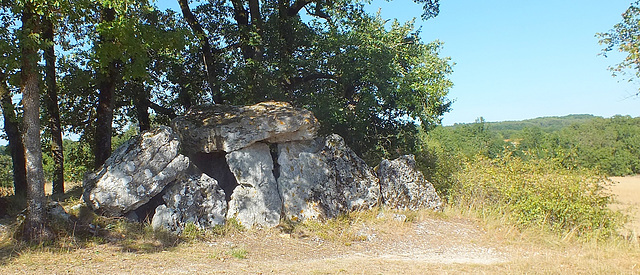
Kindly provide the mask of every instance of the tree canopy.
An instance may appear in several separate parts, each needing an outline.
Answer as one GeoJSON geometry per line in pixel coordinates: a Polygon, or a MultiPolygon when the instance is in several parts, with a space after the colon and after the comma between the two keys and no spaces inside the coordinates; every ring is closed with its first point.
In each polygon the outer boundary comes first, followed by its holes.
{"type": "MultiPolygon", "coordinates": [[[[53,152],[43,157],[47,178],[58,174],[59,167],[65,166],[65,180],[79,180],[83,169],[99,166],[129,128],[136,125],[139,131],[149,129],[152,124],[164,124],[196,105],[217,103],[241,105],[270,100],[287,101],[296,106],[311,109],[321,121],[323,135],[335,132],[343,136],[353,149],[370,162],[418,149],[420,132],[432,128],[450,108],[451,101],[447,97],[451,82],[447,77],[452,71],[452,61],[440,55],[441,41],[423,42],[414,22],[398,22],[364,11],[368,1],[352,0],[327,1],[323,0],[217,0],[199,1],[177,0],[182,10],[160,10],[152,0],[104,0],[98,1],[74,0],[37,1],[24,0],[0,0],[0,20],[6,28],[0,29],[0,67],[5,94],[3,114],[13,113],[16,121],[22,119],[22,102],[9,101],[19,92],[22,59],[19,44],[22,26],[19,22],[25,3],[34,4],[35,14],[42,26],[32,36],[39,55],[35,72],[46,99],[42,114],[44,120],[55,116],[55,106],[59,109],[59,122],[42,123],[44,150],[53,152]],[[54,141],[57,124],[64,133],[80,136],[80,144],[54,141]],[[64,153],[64,163],[58,158],[64,153]]],[[[425,6],[423,18],[431,18],[439,14],[438,0],[413,0],[425,6]]],[[[6,135],[21,135],[4,130],[6,135]]]]}

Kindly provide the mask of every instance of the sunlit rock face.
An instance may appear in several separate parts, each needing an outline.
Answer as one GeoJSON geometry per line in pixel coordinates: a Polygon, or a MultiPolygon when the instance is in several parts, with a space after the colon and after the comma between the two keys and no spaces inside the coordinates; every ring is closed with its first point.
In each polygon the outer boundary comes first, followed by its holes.
{"type": "Polygon", "coordinates": [[[370,208],[379,204],[380,195],[380,187],[372,169],[349,148],[345,144],[343,139],[339,136],[334,134],[324,138],[319,138],[313,141],[289,142],[278,145],[279,157],[278,155],[279,170],[278,185],[283,201],[283,212],[286,218],[296,221],[301,221],[306,219],[331,218],[335,217],[342,213],[370,208]]]}
{"type": "Polygon", "coordinates": [[[227,162],[237,181],[238,185],[233,191],[230,198],[227,218],[235,218],[242,225],[247,228],[258,227],[262,227],[267,228],[277,226],[280,222],[280,216],[282,208],[282,203],[278,191],[278,187],[273,173],[274,165],[268,144],[260,142],[239,150],[231,152],[226,155],[227,162]]]}
{"type": "Polygon", "coordinates": [[[91,208],[106,216],[121,216],[140,207],[162,192],[165,187],[183,176],[190,164],[189,158],[179,153],[180,142],[176,133],[169,127],[162,126],[130,140],[115,150],[111,156],[100,169],[86,175],[83,182],[84,188],[83,198],[91,208]]]}
{"type": "Polygon", "coordinates": [[[248,106],[233,106],[219,105],[203,106],[192,109],[184,116],[172,120],[172,126],[180,136],[185,154],[190,155],[197,152],[207,153],[216,152],[232,152],[247,147],[252,144],[260,141],[268,143],[278,143],[297,140],[309,140],[315,138],[319,125],[317,120],[310,111],[292,107],[289,103],[279,102],[265,102],[254,105],[248,106]]]}

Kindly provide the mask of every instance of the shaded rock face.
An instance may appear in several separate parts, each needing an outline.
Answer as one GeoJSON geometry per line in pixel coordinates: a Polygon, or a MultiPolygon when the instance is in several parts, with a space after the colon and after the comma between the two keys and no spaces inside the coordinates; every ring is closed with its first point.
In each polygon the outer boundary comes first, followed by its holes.
{"type": "Polygon", "coordinates": [[[178,133],[183,143],[183,149],[186,155],[191,155],[198,152],[206,153],[217,152],[232,152],[247,147],[255,142],[262,141],[269,143],[277,143],[296,140],[307,140],[315,138],[319,125],[317,120],[309,110],[294,108],[289,103],[277,102],[265,102],[250,106],[230,106],[216,105],[194,108],[186,115],[172,120],[172,126],[178,133]]]}
{"type": "Polygon", "coordinates": [[[180,178],[191,163],[188,158],[178,153],[180,146],[177,134],[167,127],[162,126],[154,130],[146,132],[140,136],[130,140],[114,151],[112,155],[101,168],[94,172],[86,175],[83,181],[84,189],[83,199],[93,209],[106,216],[120,216],[136,209],[150,201],[152,197],[158,195],[166,186],[180,178]]]}
{"type": "Polygon", "coordinates": [[[225,221],[225,217],[227,210],[227,205],[224,192],[218,185],[217,181],[203,173],[194,172],[185,179],[173,184],[166,189],[162,197],[164,203],[156,207],[152,222],[153,229],[165,228],[180,233],[187,223],[192,223],[200,228],[210,228],[216,225],[223,225],[225,221]]]}
{"type": "Polygon", "coordinates": [[[196,109],[172,122],[174,128],[160,127],[131,140],[116,150],[102,168],[85,176],[83,197],[88,205],[97,212],[109,216],[124,216],[137,221],[149,220],[156,229],[163,228],[180,233],[189,222],[205,230],[233,218],[246,227],[267,228],[277,226],[282,218],[294,221],[332,218],[347,212],[371,208],[382,203],[398,209],[439,208],[441,203],[433,188],[415,168],[415,161],[411,155],[391,161],[384,160],[375,172],[353,152],[339,135],[331,135],[325,138],[316,138],[317,121],[309,111],[293,108],[287,103],[267,102],[251,106],[239,107],[219,105],[196,109]]]}
{"type": "Polygon", "coordinates": [[[280,171],[278,185],[283,202],[283,213],[286,218],[296,221],[311,219],[333,218],[342,213],[369,208],[378,205],[380,198],[380,187],[372,169],[349,148],[345,144],[343,139],[337,135],[332,135],[326,138],[320,138],[313,141],[293,142],[278,144],[280,171]]]}
{"type": "Polygon", "coordinates": [[[378,166],[376,171],[379,178],[382,195],[385,204],[392,208],[404,210],[414,210],[426,208],[437,210],[441,209],[442,203],[440,198],[437,194],[432,184],[425,179],[422,173],[415,168],[415,159],[413,155],[406,155],[393,160],[383,160],[378,166]]]}

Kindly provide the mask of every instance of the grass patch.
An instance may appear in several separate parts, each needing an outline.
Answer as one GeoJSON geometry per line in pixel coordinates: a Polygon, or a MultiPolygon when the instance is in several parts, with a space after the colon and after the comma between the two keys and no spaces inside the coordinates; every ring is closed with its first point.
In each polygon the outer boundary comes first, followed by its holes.
{"type": "Polygon", "coordinates": [[[230,250],[230,255],[235,258],[238,259],[246,259],[248,254],[248,252],[245,248],[241,247],[235,247],[230,250]]]}

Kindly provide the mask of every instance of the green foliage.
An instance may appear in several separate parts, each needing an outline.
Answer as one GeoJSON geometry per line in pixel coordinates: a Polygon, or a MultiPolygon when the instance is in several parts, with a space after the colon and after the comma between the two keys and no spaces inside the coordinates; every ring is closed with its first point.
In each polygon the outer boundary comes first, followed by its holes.
{"type": "Polygon", "coordinates": [[[529,153],[528,158],[544,158],[558,159],[566,168],[579,167],[597,169],[609,175],[618,176],[640,173],[640,118],[632,118],[628,116],[616,116],[608,119],[596,118],[584,123],[571,125],[555,132],[546,133],[537,128],[527,128],[515,136],[520,143],[518,147],[520,156],[525,152],[529,153]]]}
{"type": "Polygon", "coordinates": [[[4,146],[0,146],[0,188],[9,188],[13,187],[13,173],[12,166],[13,168],[11,156],[5,153],[8,149],[4,146]]]}
{"type": "Polygon", "coordinates": [[[248,252],[245,248],[241,247],[235,247],[231,249],[230,253],[232,257],[239,259],[246,259],[247,257],[248,252]]]}
{"type": "MultiPolygon", "coordinates": [[[[522,123],[514,122],[486,123],[480,120],[472,124],[461,124],[450,127],[437,127],[422,139],[427,144],[423,151],[431,160],[425,159],[425,170],[438,171],[437,165],[444,166],[451,166],[446,159],[451,157],[467,159],[479,155],[490,158],[500,157],[507,153],[525,159],[545,159],[557,161],[569,169],[577,167],[595,169],[611,176],[620,176],[640,173],[640,119],[627,116],[616,116],[608,119],[581,115],[573,117],[528,120],[522,123]],[[510,139],[504,139],[505,131],[509,134],[510,139]],[[544,121],[548,122],[545,127],[539,127],[534,125],[544,125],[544,121]],[[577,123],[567,124],[572,121],[577,123]]],[[[435,183],[443,179],[436,177],[435,183]]]]}
{"type": "Polygon", "coordinates": [[[492,131],[496,131],[505,139],[510,139],[514,133],[518,133],[526,128],[538,128],[547,133],[558,131],[571,125],[584,123],[596,118],[594,115],[582,114],[577,115],[570,115],[559,117],[543,117],[518,121],[488,122],[487,125],[492,131]]]}
{"type": "Polygon", "coordinates": [[[536,227],[565,234],[571,232],[584,236],[601,238],[612,235],[624,220],[621,214],[612,210],[608,206],[612,201],[611,195],[604,190],[606,179],[586,169],[566,169],[558,163],[551,160],[537,159],[526,161],[520,158],[507,155],[499,158],[489,159],[480,156],[465,162],[461,171],[455,174],[455,184],[451,187],[449,203],[476,211],[482,215],[497,215],[506,217],[510,222],[521,227],[536,227]]]}
{"type": "Polygon", "coordinates": [[[598,42],[606,47],[602,50],[602,55],[606,57],[608,52],[617,51],[628,54],[622,62],[609,68],[612,72],[613,76],[631,74],[629,82],[640,77],[640,1],[634,1],[630,6],[622,15],[622,21],[614,26],[608,33],[599,33],[596,35],[600,40],[598,42]]]}

